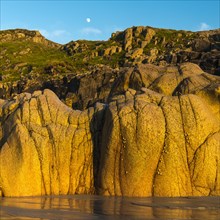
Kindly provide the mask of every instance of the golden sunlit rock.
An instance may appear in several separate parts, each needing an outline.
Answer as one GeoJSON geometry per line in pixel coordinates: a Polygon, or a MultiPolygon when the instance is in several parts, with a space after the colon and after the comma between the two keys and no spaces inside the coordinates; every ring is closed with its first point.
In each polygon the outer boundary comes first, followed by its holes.
{"type": "Polygon", "coordinates": [[[108,104],[97,103],[84,111],[74,110],[63,104],[53,92],[47,89],[42,92],[37,90],[33,94],[22,93],[10,100],[0,102],[1,122],[0,163],[0,196],[17,196],[83,194],[92,194],[126,196],[196,196],[220,195],[220,163],[219,145],[220,141],[219,97],[218,88],[219,77],[207,74],[194,64],[183,64],[179,69],[169,67],[164,69],[151,65],[143,65],[124,71],[112,89],[108,104]],[[175,77],[176,81],[171,81],[171,76],[175,77]]]}

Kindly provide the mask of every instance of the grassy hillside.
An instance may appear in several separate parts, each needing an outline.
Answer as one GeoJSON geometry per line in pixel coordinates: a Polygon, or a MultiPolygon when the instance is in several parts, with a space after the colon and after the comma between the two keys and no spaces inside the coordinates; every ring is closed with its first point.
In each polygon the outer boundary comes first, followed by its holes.
{"type": "Polygon", "coordinates": [[[42,79],[40,80],[61,78],[68,75],[82,74],[99,65],[107,65],[114,68],[122,66],[131,66],[140,63],[151,63],[159,65],[166,65],[170,63],[176,64],[190,61],[198,64],[206,71],[213,73],[218,69],[220,52],[220,31],[218,30],[203,32],[193,32],[159,29],[148,27],[133,27],[121,32],[114,33],[108,41],[85,41],[87,40],[72,41],[65,45],[60,45],[47,40],[37,31],[31,31],[19,29],[14,30],[0,31],[0,57],[1,61],[0,68],[0,78],[3,83],[13,82],[25,79],[27,80],[42,79]]]}

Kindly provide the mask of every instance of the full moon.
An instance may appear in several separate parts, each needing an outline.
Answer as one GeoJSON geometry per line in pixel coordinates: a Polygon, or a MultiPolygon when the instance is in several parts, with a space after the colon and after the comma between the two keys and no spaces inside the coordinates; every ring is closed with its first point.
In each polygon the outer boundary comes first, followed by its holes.
{"type": "Polygon", "coordinates": [[[90,18],[86,18],[86,20],[89,24],[91,21],[91,19],[90,18]]]}

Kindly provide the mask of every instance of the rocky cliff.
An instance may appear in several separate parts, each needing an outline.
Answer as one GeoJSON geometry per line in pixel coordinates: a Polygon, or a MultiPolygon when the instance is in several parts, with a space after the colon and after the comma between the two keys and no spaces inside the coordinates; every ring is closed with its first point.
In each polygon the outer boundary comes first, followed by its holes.
{"type": "Polygon", "coordinates": [[[7,100],[1,100],[0,105],[1,120],[0,165],[0,191],[3,196],[23,196],[59,194],[87,194],[96,193],[100,195],[135,196],[197,196],[220,195],[220,116],[220,77],[205,73],[197,64],[186,63],[176,66],[155,66],[151,64],[139,64],[133,67],[125,67],[114,72],[104,70],[105,75],[97,73],[97,80],[93,81],[95,74],[75,79],[72,90],[83,110],[74,110],[68,107],[51,91],[47,89],[31,93],[22,93],[7,100]],[[97,82],[101,79],[102,83],[97,82]]]}

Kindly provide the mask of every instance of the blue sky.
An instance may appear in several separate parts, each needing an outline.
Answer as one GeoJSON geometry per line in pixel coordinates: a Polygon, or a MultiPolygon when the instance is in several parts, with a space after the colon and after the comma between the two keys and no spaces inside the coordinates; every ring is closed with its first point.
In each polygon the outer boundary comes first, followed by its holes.
{"type": "Polygon", "coordinates": [[[127,0],[115,1],[111,0],[85,1],[78,1],[70,0],[64,1],[55,0],[43,1],[31,0],[19,1],[1,0],[1,17],[0,24],[1,30],[18,28],[22,28],[34,30],[40,30],[43,35],[49,39],[59,43],[66,43],[72,40],[84,39],[93,40],[106,40],[110,37],[112,32],[125,29],[132,26],[149,26],[162,28],[166,28],[196,31],[198,30],[215,29],[220,27],[219,21],[220,13],[219,9],[220,5],[220,0],[210,0],[204,1],[194,0],[187,0],[183,1],[173,0],[169,1],[163,0],[158,0],[150,1],[146,0],[138,1],[127,0]]]}

